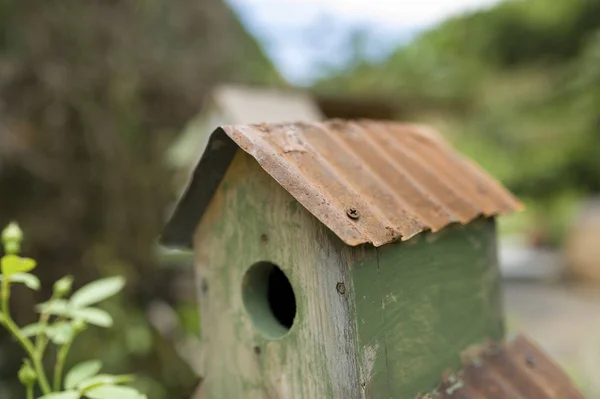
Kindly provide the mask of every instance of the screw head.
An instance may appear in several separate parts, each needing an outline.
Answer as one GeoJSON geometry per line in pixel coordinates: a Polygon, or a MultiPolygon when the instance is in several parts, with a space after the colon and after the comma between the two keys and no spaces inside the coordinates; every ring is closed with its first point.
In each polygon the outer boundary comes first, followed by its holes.
{"type": "Polygon", "coordinates": [[[531,355],[526,355],[525,358],[525,364],[530,368],[534,368],[536,363],[534,357],[531,355]]]}
{"type": "Polygon", "coordinates": [[[348,217],[354,220],[358,219],[360,216],[360,214],[357,208],[353,207],[349,207],[346,211],[348,217]]]}
{"type": "Polygon", "coordinates": [[[345,284],[342,282],[338,282],[336,285],[336,290],[337,290],[339,294],[345,294],[346,289],[345,288],[345,284]]]}

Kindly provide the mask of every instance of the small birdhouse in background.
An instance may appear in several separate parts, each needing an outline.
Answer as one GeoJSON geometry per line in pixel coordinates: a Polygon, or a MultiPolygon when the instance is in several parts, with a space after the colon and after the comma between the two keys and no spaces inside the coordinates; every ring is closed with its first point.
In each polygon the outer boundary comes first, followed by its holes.
{"type": "Polygon", "coordinates": [[[193,247],[196,259],[206,374],[202,389],[206,398],[226,399],[249,398],[377,398],[413,399],[417,394],[434,390],[446,370],[461,366],[461,352],[472,345],[504,338],[500,278],[497,264],[495,216],[521,209],[519,201],[479,167],[455,152],[437,133],[425,127],[388,122],[334,120],[320,123],[269,124],[222,127],[213,132],[185,193],[162,237],[164,245],[193,247]]]}
{"type": "Polygon", "coordinates": [[[189,122],[179,138],[166,152],[166,160],[169,167],[175,171],[175,186],[177,190],[185,186],[187,180],[197,162],[199,155],[204,152],[209,136],[215,126],[259,123],[267,120],[275,123],[298,119],[303,120],[318,120],[323,119],[323,115],[312,97],[306,92],[295,90],[280,90],[238,85],[219,85],[210,91],[201,107],[202,111],[189,122]]]}

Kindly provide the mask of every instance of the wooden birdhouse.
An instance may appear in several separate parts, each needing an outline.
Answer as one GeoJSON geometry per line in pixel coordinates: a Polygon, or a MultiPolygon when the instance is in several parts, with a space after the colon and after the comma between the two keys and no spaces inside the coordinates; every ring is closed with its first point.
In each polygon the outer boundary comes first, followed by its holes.
{"type": "Polygon", "coordinates": [[[473,344],[504,338],[500,280],[497,262],[495,216],[521,209],[519,201],[479,167],[453,150],[436,132],[422,126],[385,122],[336,120],[318,123],[271,124],[220,127],[213,132],[186,191],[161,239],[166,246],[193,246],[197,267],[206,373],[203,388],[205,397],[219,399],[355,398],[410,399],[437,386],[444,370],[461,366],[460,352],[473,344]]]}

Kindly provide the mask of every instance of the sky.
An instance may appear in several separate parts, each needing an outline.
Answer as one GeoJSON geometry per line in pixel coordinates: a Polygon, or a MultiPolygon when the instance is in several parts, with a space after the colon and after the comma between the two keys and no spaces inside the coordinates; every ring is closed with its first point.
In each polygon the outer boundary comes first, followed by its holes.
{"type": "Polygon", "coordinates": [[[383,59],[399,46],[408,42],[418,34],[448,18],[470,11],[487,8],[499,2],[499,0],[228,0],[248,30],[258,38],[270,57],[286,79],[295,84],[309,84],[325,72],[342,68],[351,62],[359,37],[364,56],[372,60],[383,59]]]}

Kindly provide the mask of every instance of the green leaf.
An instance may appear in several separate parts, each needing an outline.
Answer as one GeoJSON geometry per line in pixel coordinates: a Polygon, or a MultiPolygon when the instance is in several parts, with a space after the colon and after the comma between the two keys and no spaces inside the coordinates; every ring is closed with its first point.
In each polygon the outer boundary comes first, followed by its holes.
{"type": "Polygon", "coordinates": [[[74,332],[73,328],[70,323],[66,322],[57,322],[47,328],[46,334],[55,345],[63,345],[72,340],[74,336],[74,332]]]}
{"type": "Polygon", "coordinates": [[[129,375],[114,375],[102,374],[84,380],[78,385],[78,389],[84,393],[92,389],[100,386],[109,385],[115,385],[127,383],[133,381],[133,376],[129,375]]]}
{"type": "Polygon", "coordinates": [[[26,337],[31,337],[36,336],[46,331],[47,327],[46,328],[42,325],[38,323],[34,323],[26,326],[21,329],[21,334],[26,337]]]}
{"type": "Polygon", "coordinates": [[[96,376],[102,367],[102,363],[98,360],[91,360],[80,363],[72,368],[67,374],[65,378],[65,388],[69,389],[73,389],[83,381],[92,377],[96,376]]]}
{"type": "Polygon", "coordinates": [[[16,255],[5,255],[0,261],[0,265],[2,273],[5,277],[9,277],[17,273],[24,273],[28,272],[32,270],[36,267],[36,261],[30,258],[22,258],[16,255]]]}
{"type": "Polygon", "coordinates": [[[106,311],[96,308],[85,308],[81,309],[77,309],[70,312],[69,315],[74,318],[79,319],[91,324],[101,327],[111,327],[113,324],[113,320],[111,316],[106,311]]]}
{"type": "Polygon", "coordinates": [[[36,307],[37,311],[41,313],[46,313],[61,316],[65,316],[69,315],[70,311],[69,303],[65,300],[61,299],[56,299],[50,301],[39,304],[36,307]]]}
{"type": "Polygon", "coordinates": [[[111,385],[106,385],[94,388],[85,393],[86,397],[90,399],[141,399],[145,396],[135,389],[130,387],[117,386],[111,385]]]}
{"type": "Polygon", "coordinates": [[[37,307],[38,312],[47,313],[53,315],[69,317],[73,319],[78,319],[97,326],[104,327],[111,327],[113,324],[113,319],[106,311],[96,308],[89,307],[80,309],[72,307],[70,302],[65,300],[59,299],[40,304],[37,307]]]}
{"type": "Polygon", "coordinates": [[[28,273],[15,273],[9,277],[10,281],[12,282],[25,284],[27,287],[33,290],[40,290],[41,286],[40,280],[35,275],[28,273]]]}
{"type": "Polygon", "coordinates": [[[120,276],[116,276],[99,280],[86,285],[73,294],[70,301],[73,306],[77,308],[85,307],[97,303],[115,295],[122,290],[125,284],[125,279],[120,276]]]}
{"type": "Polygon", "coordinates": [[[81,395],[78,391],[69,390],[71,391],[67,391],[56,393],[51,393],[43,396],[38,399],[78,399],[82,396],[81,395]]]}

